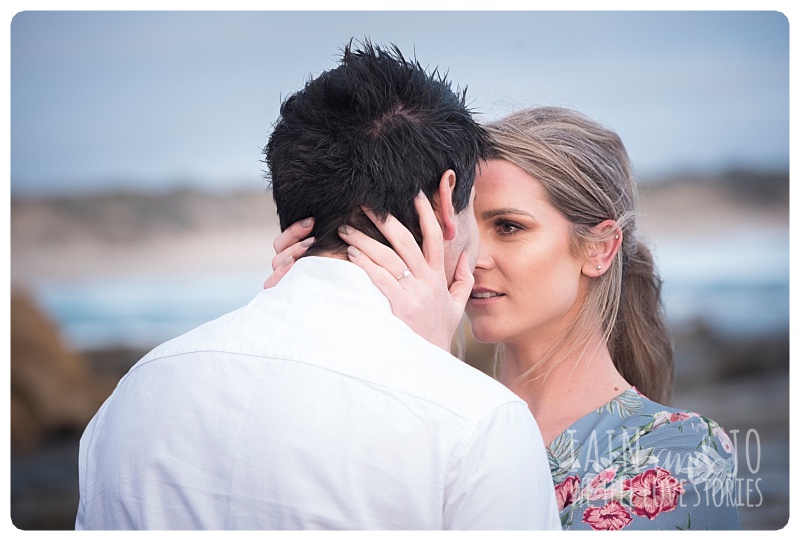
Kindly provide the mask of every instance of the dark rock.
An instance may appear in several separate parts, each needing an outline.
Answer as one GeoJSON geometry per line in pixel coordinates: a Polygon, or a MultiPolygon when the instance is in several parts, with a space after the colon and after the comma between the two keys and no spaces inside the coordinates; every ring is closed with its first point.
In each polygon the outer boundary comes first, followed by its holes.
{"type": "Polygon", "coordinates": [[[69,350],[64,344],[55,325],[47,319],[27,294],[13,291],[11,297],[10,362],[11,412],[11,452],[32,451],[48,435],[82,431],[85,426],[112,390],[116,382],[113,378],[99,377],[91,371],[85,358],[69,350]]]}

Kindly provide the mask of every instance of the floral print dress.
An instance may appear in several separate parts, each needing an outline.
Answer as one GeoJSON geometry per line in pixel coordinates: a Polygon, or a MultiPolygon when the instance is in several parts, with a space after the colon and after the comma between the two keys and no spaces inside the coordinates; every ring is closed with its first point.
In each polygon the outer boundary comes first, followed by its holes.
{"type": "Polygon", "coordinates": [[[649,400],[634,388],[624,392],[599,409],[579,419],[549,445],[547,449],[562,525],[566,529],[620,530],[643,529],[681,530],[692,529],[739,529],[735,484],[735,449],[729,437],[717,423],[698,414],[667,407],[649,400]]]}

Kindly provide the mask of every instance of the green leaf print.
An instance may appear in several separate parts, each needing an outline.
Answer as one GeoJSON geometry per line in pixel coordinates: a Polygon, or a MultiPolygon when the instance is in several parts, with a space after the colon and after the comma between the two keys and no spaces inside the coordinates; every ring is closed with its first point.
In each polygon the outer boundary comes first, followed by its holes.
{"type": "Polygon", "coordinates": [[[568,430],[556,438],[547,448],[547,454],[552,477],[555,485],[559,484],[564,480],[575,463],[580,453],[580,444],[576,445],[573,436],[573,431],[568,430]]]}
{"type": "Polygon", "coordinates": [[[625,392],[614,398],[596,411],[601,414],[604,410],[612,414],[617,414],[621,419],[635,414],[641,410],[643,405],[640,397],[633,393],[629,392],[625,392]]]}

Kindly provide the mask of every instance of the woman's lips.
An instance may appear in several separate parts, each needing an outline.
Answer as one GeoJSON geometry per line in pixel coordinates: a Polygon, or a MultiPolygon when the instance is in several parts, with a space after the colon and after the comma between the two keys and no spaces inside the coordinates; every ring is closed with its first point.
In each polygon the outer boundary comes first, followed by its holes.
{"type": "Polygon", "coordinates": [[[478,305],[487,304],[495,302],[506,295],[494,291],[486,289],[473,289],[473,290],[470,296],[470,303],[478,305]]]}

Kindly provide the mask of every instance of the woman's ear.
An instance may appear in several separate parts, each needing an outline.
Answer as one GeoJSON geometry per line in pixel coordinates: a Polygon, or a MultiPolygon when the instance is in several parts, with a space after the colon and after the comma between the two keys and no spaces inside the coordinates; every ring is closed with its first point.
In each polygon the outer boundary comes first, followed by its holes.
{"type": "Polygon", "coordinates": [[[444,240],[452,240],[456,237],[457,231],[457,224],[456,213],[453,204],[453,194],[456,184],[456,177],[455,173],[452,169],[448,169],[443,173],[438,187],[433,197],[432,206],[442,231],[444,240]]]}
{"type": "Polygon", "coordinates": [[[590,277],[597,277],[602,275],[608,270],[622,244],[623,238],[622,232],[616,221],[608,219],[602,222],[592,229],[592,234],[596,240],[590,241],[587,246],[587,250],[586,255],[587,259],[582,268],[583,274],[590,277]]]}

